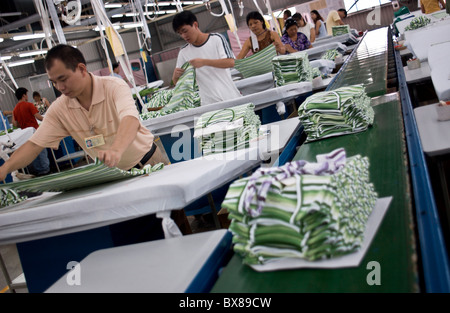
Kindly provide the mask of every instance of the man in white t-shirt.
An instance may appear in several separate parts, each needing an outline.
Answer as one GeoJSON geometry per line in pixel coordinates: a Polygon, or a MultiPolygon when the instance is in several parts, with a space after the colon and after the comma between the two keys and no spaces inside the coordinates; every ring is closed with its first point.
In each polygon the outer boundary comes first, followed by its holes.
{"type": "Polygon", "coordinates": [[[234,67],[234,55],[229,45],[223,36],[217,33],[204,33],[200,30],[196,16],[190,11],[184,11],[175,15],[172,23],[174,31],[180,35],[187,43],[181,49],[179,53],[176,65],[172,78],[175,85],[184,71],[181,67],[185,62],[189,62],[195,69],[197,82],[202,105],[206,105],[236,98],[241,96],[231,77],[230,68],[234,67]]]}

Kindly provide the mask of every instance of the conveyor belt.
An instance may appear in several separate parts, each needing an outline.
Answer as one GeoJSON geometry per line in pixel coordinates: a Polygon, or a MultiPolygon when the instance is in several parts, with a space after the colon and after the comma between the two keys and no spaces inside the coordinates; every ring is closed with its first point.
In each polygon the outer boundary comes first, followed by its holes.
{"type": "Polygon", "coordinates": [[[379,96],[386,94],[387,86],[387,82],[388,28],[381,28],[373,31],[367,32],[340,70],[338,77],[328,86],[327,90],[333,90],[345,86],[357,84],[365,84],[367,94],[371,97],[379,96]]]}
{"type": "Polygon", "coordinates": [[[316,155],[328,152],[340,147],[346,148],[347,155],[361,154],[370,158],[370,177],[380,197],[393,196],[393,200],[379,229],[365,257],[358,268],[326,270],[305,269],[259,273],[242,264],[241,256],[234,255],[213,288],[212,292],[415,292],[419,289],[418,285],[417,254],[415,250],[411,193],[408,179],[403,124],[399,100],[394,100],[374,106],[376,118],[373,127],[361,133],[331,138],[302,145],[294,159],[314,161],[316,155]],[[365,268],[371,260],[378,262],[382,269],[381,285],[374,286],[367,283],[366,278],[370,271],[365,268]]]}

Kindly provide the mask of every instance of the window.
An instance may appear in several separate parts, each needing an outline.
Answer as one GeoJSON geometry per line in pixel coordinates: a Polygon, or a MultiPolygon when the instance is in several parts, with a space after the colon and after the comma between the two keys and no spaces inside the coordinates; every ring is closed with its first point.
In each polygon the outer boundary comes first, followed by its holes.
{"type": "Polygon", "coordinates": [[[389,0],[358,0],[360,1],[352,0],[344,0],[345,7],[348,12],[349,13],[353,13],[362,10],[366,9],[370,9],[374,7],[384,4],[392,2],[389,0]]]}

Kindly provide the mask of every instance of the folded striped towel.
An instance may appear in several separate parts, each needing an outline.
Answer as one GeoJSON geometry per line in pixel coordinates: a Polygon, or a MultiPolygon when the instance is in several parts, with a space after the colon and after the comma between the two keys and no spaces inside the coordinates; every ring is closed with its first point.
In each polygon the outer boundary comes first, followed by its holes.
{"type": "Polygon", "coordinates": [[[323,59],[335,61],[336,58],[340,56],[342,56],[343,55],[339,53],[337,49],[328,49],[321,57],[321,59],[323,59]]]}
{"type": "Polygon", "coordinates": [[[419,17],[415,17],[411,20],[410,24],[405,27],[405,31],[408,31],[417,29],[425,26],[431,23],[431,19],[425,16],[417,16],[419,17]]]}
{"type": "Polygon", "coordinates": [[[244,264],[265,264],[281,258],[296,258],[311,261],[336,257],[359,250],[363,241],[367,220],[376,203],[377,195],[369,179],[369,160],[358,155],[346,159],[344,149],[338,149],[328,154],[317,156],[317,164],[304,161],[295,161],[278,168],[260,168],[251,176],[232,182],[221,207],[228,209],[231,222],[229,228],[233,235],[234,250],[242,256],[244,264]]]}
{"type": "Polygon", "coordinates": [[[245,78],[260,75],[271,72],[272,70],[271,62],[273,58],[277,56],[276,47],[272,44],[260,51],[250,56],[243,59],[235,59],[235,69],[239,71],[243,76],[245,78]]]}
{"type": "Polygon", "coordinates": [[[22,191],[37,192],[58,192],[65,191],[102,184],[132,178],[138,176],[145,175],[163,169],[164,163],[159,163],[153,166],[148,165],[141,169],[132,168],[131,170],[127,171],[116,168],[109,168],[96,158],[95,163],[65,171],[18,182],[14,182],[0,185],[1,207],[7,206],[13,204],[18,203],[26,199],[26,197],[20,197],[18,193],[22,191]]]}
{"type": "Polygon", "coordinates": [[[230,151],[234,151],[245,148],[248,148],[251,140],[258,137],[259,129],[261,123],[259,118],[254,111],[254,104],[249,103],[230,108],[218,110],[205,113],[198,119],[194,128],[194,137],[198,138],[203,155],[207,155],[215,153],[224,153],[230,151]]]}
{"type": "Polygon", "coordinates": [[[335,36],[339,36],[341,35],[350,33],[350,26],[348,25],[340,25],[338,26],[332,26],[332,35],[335,36]]]}
{"type": "Polygon", "coordinates": [[[298,110],[299,118],[307,135],[306,142],[317,140],[329,137],[343,135],[363,131],[373,124],[374,112],[371,106],[371,99],[366,95],[364,85],[353,85],[339,88],[335,90],[316,93],[309,97],[299,106],[298,110]]]}
{"type": "Polygon", "coordinates": [[[301,82],[312,81],[313,77],[313,70],[309,62],[308,55],[304,52],[297,52],[292,54],[276,56],[272,60],[272,65],[275,82],[276,87],[283,86],[288,84],[301,82]]]}

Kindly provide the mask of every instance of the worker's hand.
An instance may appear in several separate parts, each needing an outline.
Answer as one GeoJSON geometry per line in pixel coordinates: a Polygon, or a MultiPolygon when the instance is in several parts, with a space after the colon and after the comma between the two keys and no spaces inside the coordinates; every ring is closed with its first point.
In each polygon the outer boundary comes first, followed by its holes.
{"type": "Polygon", "coordinates": [[[202,59],[196,58],[198,59],[193,59],[188,62],[195,68],[199,68],[205,66],[205,62],[204,59],[202,59]]]}
{"type": "Polygon", "coordinates": [[[0,181],[4,181],[6,178],[6,176],[10,173],[6,170],[5,166],[1,166],[0,169],[0,181]]]}
{"type": "Polygon", "coordinates": [[[281,102],[277,102],[276,107],[277,111],[279,115],[284,115],[286,112],[285,104],[284,103],[280,101],[281,102]]]}
{"type": "Polygon", "coordinates": [[[175,68],[173,76],[174,83],[175,82],[181,77],[185,70],[181,68],[175,68]]]}
{"type": "Polygon", "coordinates": [[[116,167],[118,164],[123,154],[116,150],[111,149],[109,150],[100,150],[98,153],[98,159],[103,162],[106,166],[111,167],[116,167]]]}

